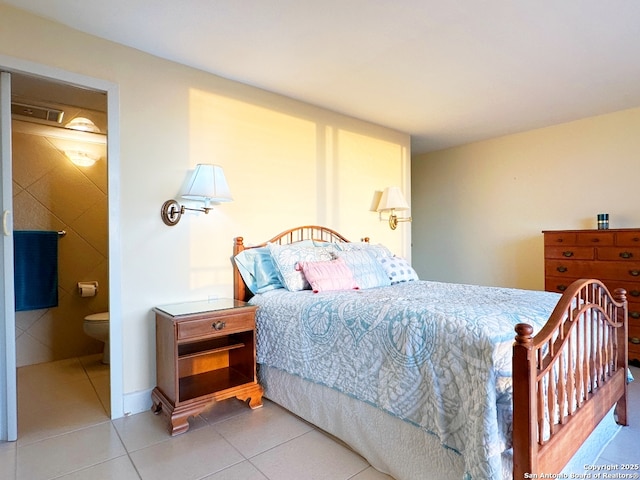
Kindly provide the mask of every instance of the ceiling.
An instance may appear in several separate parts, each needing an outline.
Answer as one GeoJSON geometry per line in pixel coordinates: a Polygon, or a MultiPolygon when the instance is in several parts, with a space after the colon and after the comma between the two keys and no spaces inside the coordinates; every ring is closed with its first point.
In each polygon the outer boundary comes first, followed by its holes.
{"type": "Polygon", "coordinates": [[[551,3],[534,0],[184,0],[113,0],[97,2],[82,0],[0,0],[6,3],[88,33],[174,61],[411,134],[413,155],[466,143],[640,106],[640,1],[560,0],[551,3]]]}

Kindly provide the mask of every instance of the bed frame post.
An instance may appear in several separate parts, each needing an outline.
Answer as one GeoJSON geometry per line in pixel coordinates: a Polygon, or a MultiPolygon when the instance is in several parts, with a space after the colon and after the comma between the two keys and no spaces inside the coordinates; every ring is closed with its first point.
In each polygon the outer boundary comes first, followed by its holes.
{"type": "Polygon", "coordinates": [[[537,418],[535,393],[536,369],[533,346],[533,326],[521,323],[515,326],[516,334],[513,350],[513,444],[514,480],[520,480],[525,478],[525,473],[535,473],[537,469],[538,445],[536,419],[537,418]]]}
{"type": "MultiPolygon", "coordinates": [[[[238,269],[234,266],[233,270],[234,274],[233,277],[234,287],[233,285],[234,293],[234,299],[243,301],[247,301],[247,289],[238,269]]],[[[234,240],[233,257],[237,255],[245,249],[243,242],[243,237],[236,237],[234,240]]],[[[232,258],[232,263],[236,261],[232,258]]]]}
{"type": "MultiPolygon", "coordinates": [[[[628,356],[628,308],[616,308],[617,317],[615,321],[623,323],[624,328],[616,328],[617,338],[617,351],[616,368],[625,371],[627,370],[628,356]]],[[[617,403],[614,411],[616,423],[624,426],[628,426],[627,393],[627,383],[625,380],[624,385],[624,393],[617,403]]],[[[616,302],[626,304],[626,290],[619,288],[614,291],[613,297],[616,302]]]]}

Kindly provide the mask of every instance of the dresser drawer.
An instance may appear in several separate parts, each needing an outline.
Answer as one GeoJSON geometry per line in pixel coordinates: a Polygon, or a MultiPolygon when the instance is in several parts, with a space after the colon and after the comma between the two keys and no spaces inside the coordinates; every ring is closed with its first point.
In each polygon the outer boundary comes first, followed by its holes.
{"type": "Polygon", "coordinates": [[[233,314],[222,316],[217,316],[213,319],[209,318],[197,319],[179,322],[177,326],[177,339],[182,340],[201,337],[219,333],[225,335],[236,332],[246,331],[255,328],[254,312],[252,310],[245,313],[239,314],[233,314]]]}
{"type": "Polygon", "coordinates": [[[544,242],[545,246],[564,245],[575,245],[576,241],[576,233],[572,232],[544,232],[544,242]]]}
{"type": "Polygon", "coordinates": [[[576,235],[576,245],[601,245],[605,246],[614,245],[615,241],[615,235],[613,232],[603,231],[584,231],[586,232],[581,232],[576,235]]]}
{"type": "Polygon", "coordinates": [[[577,277],[556,277],[547,275],[545,278],[545,291],[555,292],[559,293],[563,293],[574,281],[580,279],[577,277]]]}
{"type": "Polygon", "coordinates": [[[618,246],[612,247],[596,247],[596,255],[598,260],[609,261],[613,261],[636,262],[640,268],[640,248],[626,248],[618,246]]]}
{"type": "Polygon", "coordinates": [[[567,246],[548,246],[545,250],[545,258],[554,259],[565,259],[588,260],[593,260],[595,257],[595,248],[591,247],[567,246]]]}
{"type": "Polygon", "coordinates": [[[630,358],[634,358],[631,354],[631,350],[637,351],[635,358],[639,359],[638,354],[640,354],[640,327],[631,327],[630,325],[628,334],[629,342],[630,358]]]}
{"type": "Polygon", "coordinates": [[[623,262],[592,262],[579,260],[575,261],[555,260],[549,259],[545,261],[545,276],[557,276],[579,278],[592,278],[604,280],[640,281],[640,268],[637,264],[629,265],[623,262]]]}
{"type": "Polygon", "coordinates": [[[640,247],[640,231],[636,231],[616,232],[616,245],[621,246],[627,246],[632,247],[636,246],[640,247]]]}

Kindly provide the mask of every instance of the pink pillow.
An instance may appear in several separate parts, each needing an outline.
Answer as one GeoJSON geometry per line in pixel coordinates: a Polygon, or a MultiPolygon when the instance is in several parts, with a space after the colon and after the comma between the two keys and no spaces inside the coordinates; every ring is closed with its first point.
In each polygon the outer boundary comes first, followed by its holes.
{"type": "Polygon", "coordinates": [[[359,288],[354,279],[353,274],[345,262],[341,257],[336,259],[328,261],[308,262],[306,261],[298,262],[296,266],[296,270],[302,270],[314,293],[322,291],[329,291],[355,289],[359,288]]]}

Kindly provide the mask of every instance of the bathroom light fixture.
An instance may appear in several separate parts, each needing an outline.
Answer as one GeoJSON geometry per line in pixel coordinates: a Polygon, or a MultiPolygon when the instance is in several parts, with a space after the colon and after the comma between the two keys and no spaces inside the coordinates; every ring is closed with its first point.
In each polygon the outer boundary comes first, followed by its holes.
{"type": "Polygon", "coordinates": [[[99,128],[90,119],[83,117],[76,117],[68,122],[65,126],[70,129],[87,132],[96,133],[100,133],[99,128]]]}
{"type": "Polygon", "coordinates": [[[98,158],[90,153],[80,150],[65,150],[65,154],[76,166],[86,167],[94,165],[98,158]]]}
{"type": "Polygon", "coordinates": [[[389,216],[388,219],[389,226],[392,230],[396,229],[399,222],[410,222],[412,221],[411,217],[398,218],[394,211],[410,210],[408,209],[410,208],[401,191],[398,187],[387,187],[383,192],[376,210],[379,214],[380,221],[385,220],[382,215],[387,212],[389,216]]]}
{"type": "Polygon", "coordinates": [[[226,181],[222,167],[211,164],[198,164],[195,169],[188,183],[184,193],[181,195],[184,199],[203,202],[205,206],[198,208],[192,208],[181,205],[175,200],[171,199],[164,202],[161,208],[161,217],[164,223],[169,226],[173,226],[178,223],[182,215],[186,210],[202,212],[206,214],[211,210],[211,203],[216,203],[229,202],[233,200],[231,196],[229,188],[226,181]]]}

